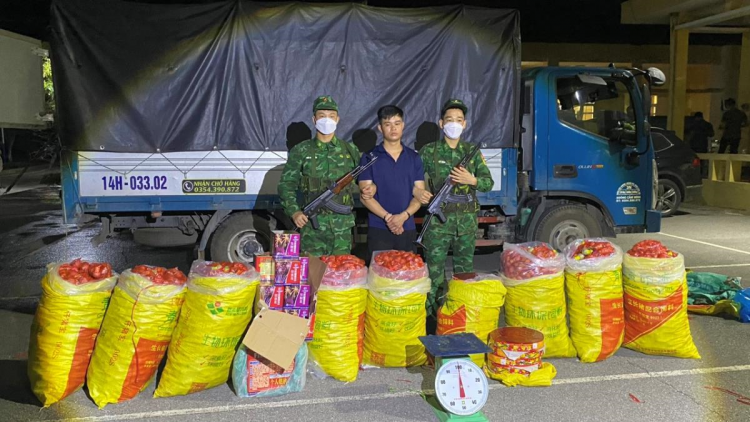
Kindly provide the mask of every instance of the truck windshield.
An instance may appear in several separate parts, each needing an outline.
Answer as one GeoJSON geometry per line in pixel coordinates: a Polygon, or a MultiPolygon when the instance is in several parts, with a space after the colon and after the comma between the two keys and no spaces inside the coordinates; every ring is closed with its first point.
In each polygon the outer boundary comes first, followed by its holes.
{"type": "Polygon", "coordinates": [[[635,118],[633,105],[630,94],[626,86],[619,80],[605,78],[606,86],[586,84],[582,82],[576,77],[566,77],[557,79],[558,109],[558,119],[565,124],[595,135],[610,139],[613,129],[621,127],[635,132],[635,118]]]}

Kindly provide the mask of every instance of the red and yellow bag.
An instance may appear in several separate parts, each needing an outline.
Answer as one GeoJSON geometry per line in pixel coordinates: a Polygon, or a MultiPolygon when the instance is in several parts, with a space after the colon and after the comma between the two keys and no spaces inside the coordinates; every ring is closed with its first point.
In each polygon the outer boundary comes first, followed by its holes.
{"type": "Polygon", "coordinates": [[[506,324],[511,327],[526,327],[543,333],[546,346],[545,357],[575,357],[576,352],[570,339],[567,323],[567,306],[565,296],[565,282],[564,275],[565,261],[562,255],[553,250],[549,245],[541,242],[530,242],[521,244],[505,244],[502,256],[503,283],[507,290],[505,309],[506,324]]]}
{"type": "Polygon", "coordinates": [[[647,354],[699,359],[700,355],[692,339],[687,312],[687,303],[688,289],[683,256],[677,252],[669,251],[656,241],[642,241],[624,256],[623,264],[625,327],[624,346],[647,354]]]}
{"type": "MultiPolygon", "coordinates": [[[[449,283],[445,303],[439,308],[437,316],[437,335],[453,334],[466,332],[473,333],[481,340],[486,343],[491,332],[497,328],[501,309],[505,301],[506,290],[498,275],[469,273],[471,274],[454,274],[453,278],[449,283]]],[[[482,368],[485,362],[485,354],[470,355],[472,361],[482,368]]]]}
{"type": "Polygon", "coordinates": [[[117,280],[117,275],[112,273],[109,264],[90,264],[77,260],[70,264],[48,264],[48,271],[41,283],[43,292],[32,324],[29,348],[28,374],[33,392],[46,407],[58,402],[76,391],[84,385],[86,373],[98,333],[108,305],[112,290],[117,280]],[[91,277],[96,269],[96,277],[91,277]]]}
{"type": "Polygon", "coordinates": [[[111,403],[117,403],[132,399],[147,387],[152,381],[165,354],[178,319],[184,296],[186,279],[185,275],[177,269],[168,270],[156,267],[139,266],[131,270],[126,270],[120,276],[102,325],[88,370],[87,377],[88,390],[94,402],[101,408],[111,403]],[[155,279],[158,270],[166,274],[170,272],[175,275],[167,280],[155,279]]]}
{"type": "Polygon", "coordinates": [[[613,355],[622,344],[625,326],[623,305],[622,268],[622,249],[605,239],[587,239],[574,241],[565,249],[566,263],[566,279],[565,284],[570,322],[571,339],[581,361],[586,362],[596,362],[604,360],[613,355]]]}
{"type": "Polygon", "coordinates": [[[426,266],[417,255],[398,251],[389,251],[374,253],[368,278],[368,296],[365,317],[365,331],[363,364],[382,367],[398,367],[419,366],[427,361],[424,347],[418,337],[426,335],[426,296],[430,289],[430,281],[426,266]]]}

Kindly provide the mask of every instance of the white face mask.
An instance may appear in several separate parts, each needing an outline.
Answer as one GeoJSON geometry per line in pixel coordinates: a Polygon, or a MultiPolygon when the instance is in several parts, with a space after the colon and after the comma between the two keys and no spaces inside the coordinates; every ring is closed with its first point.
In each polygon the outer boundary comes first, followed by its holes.
{"type": "Polygon", "coordinates": [[[451,139],[459,139],[463,131],[463,127],[460,123],[454,122],[449,122],[444,125],[443,130],[446,136],[451,139]]]}
{"type": "Polygon", "coordinates": [[[317,130],[321,133],[325,135],[329,135],[335,132],[337,126],[337,122],[330,118],[321,118],[316,121],[315,126],[317,130]]]}

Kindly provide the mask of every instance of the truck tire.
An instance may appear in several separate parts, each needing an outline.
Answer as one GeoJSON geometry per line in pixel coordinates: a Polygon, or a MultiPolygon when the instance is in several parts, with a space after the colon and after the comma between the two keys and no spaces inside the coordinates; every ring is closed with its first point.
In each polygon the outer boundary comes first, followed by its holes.
{"type": "Polygon", "coordinates": [[[602,236],[602,230],[598,222],[593,216],[589,214],[584,206],[574,205],[558,205],[546,211],[533,231],[532,239],[548,243],[561,252],[567,245],[575,240],[583,238],[598,237],[602,236]]]}
{"type": "Polygon", "coordinates": [[[268,220],[249,212],[233,213],[221,223],[211,237],[209,253],[212,261],[224,261],[249,263],[253,262],[254,255],[268,251],[270,247],[270,229],[268,220]]]}
{"type": "Polygon", "coordinates": [[[176,228],[141,228],[133,231],[133,240],[139,244],[154,247],[172,247],[194,245],[198,240],[198,232],[188,236],[176,228]]]}

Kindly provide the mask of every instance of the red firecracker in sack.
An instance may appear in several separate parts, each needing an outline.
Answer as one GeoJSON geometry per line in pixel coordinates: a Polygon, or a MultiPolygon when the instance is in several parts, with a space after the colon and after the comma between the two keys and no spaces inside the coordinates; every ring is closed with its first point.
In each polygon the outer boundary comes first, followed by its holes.
{"type": "Polygon", "coordinates": [[[177,268],[167,269],[163,267],[156,267],[145,265],[138,265],[131,269],[131,272],[138,274],[146,278],[155,284],[171,284],[180,285],[187,282],[187,278],[184,273],[177,268]]]}
{"type": "Polygon", "coordinates": [[[502,254],[502,267],[505,276],[511,279],[520,280],[528,279],[548,275],[552,275],[558,273],[564,269],[564,260],[558,252],[551,248],[549,244],[538,242],[530,242],[523,244],[507,245],[502,254]]]}
{"type": "Polygon", "coordinates": [[[58,271],[58,275],[66,281],[72,284],[77,285],[103,280],[112,276],[112,269],[110,264],[106,263],[89,263],[80,259],[76,259],[67,264],[60,264],[58,271]]]}
{"type": "Polygon", "coordinates": [[[393,250],[377,254],[375,258],[376,264],[390,271],[412,271],[424,268],[424,263],[421,256],[411,252],[399,251],[393,250]]]}
{"type": "Polygon", "coordinates": [[[577,248],[573,256],[575,260],[583,260],[601,258],[612,256],[615,252],[615,248],[610,242],[604,241],[595,241],[585,240],[577,248]]]}
{"type": "Polygon", "coordinates": [[[634,245],[628,252],[628,254],[635,257],[656,258],[674,258],[678,256],[678,253],[670,250],[664,246],[661,242],[654,240],[644,240],[634,245]]]}

